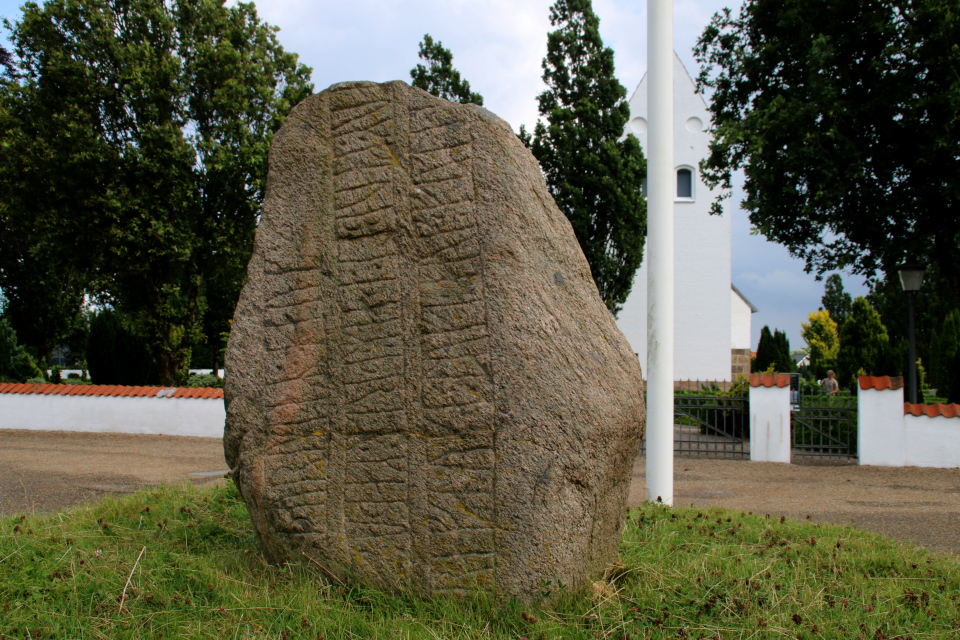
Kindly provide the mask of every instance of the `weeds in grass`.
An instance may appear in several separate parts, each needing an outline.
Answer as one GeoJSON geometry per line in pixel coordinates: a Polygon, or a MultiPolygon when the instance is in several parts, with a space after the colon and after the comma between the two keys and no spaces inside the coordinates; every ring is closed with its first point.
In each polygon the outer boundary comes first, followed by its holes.
{"type": "Polygon", "coordinates": [[[574,593],[562,585],[544,581],[542,591],[551,603],[541,608],[526,607],[515,601],[423,599],[328,582],[309,565],[272,567],[260,555],[247,513],[232,484],[201,492],[189,486],[145,491],[120,499],[112,498],[59,515],[0,520],[0,638],[263,638],[325,640],[353,638],[492,638],[536,640],[614,638],[862,638],[870,640],[957,637],[960,632],[960,564],[953,556],[941,556],[855,529],[715,509],[671,508],[650,504],[630,513],[624,531],[620,558],[586,592],[574,593]]]}

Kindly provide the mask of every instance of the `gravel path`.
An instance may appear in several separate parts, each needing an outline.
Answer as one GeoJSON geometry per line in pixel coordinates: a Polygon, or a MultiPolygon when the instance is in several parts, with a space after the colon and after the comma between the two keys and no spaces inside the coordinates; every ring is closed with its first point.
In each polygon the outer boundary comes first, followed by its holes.
{"type": "MultiPolygon", "coordinates": [[[[850,524],[936,550],[960,554],[960,469],[936,469],[841,466],[812,466],[686,458],[675,459],[675,505],[714,506],[800,518],[810,515],[816,521],[850,524]]],[[[187,482],[204,485],[217,481],[227,469],[220,439],[114,434],[18,431],[0,429],[0,515],[55,512],[109,494],[129,493],[143,486],[187,482]]],[[[645,458],[639,458],[635,466],[630,498],[631,504],[639,504],[645,498],[645,458]]]]}
{"type": "Polygon", "coordinates": [[[0,430],[0,515],[23,513],[47,513],[63,510],[85,501],[97,499],[105,495],[131,493],[140,487],[187,482],[202,485],[223,477],[227,469],[221,439],[146,435],[0,430]]]}
{"type": "MultiPolygon", "coordinates": [[[[815,521],[848,524],[932,549],[960,555],[960,469],[937,469],[910,467],[840,466],[818,466],[693,458],[676,458],[674,468],[674,505],[717,506],[757,513],[783,515],[800,519],[810,516],[815,521]]],[[[629,501],[632,506],[645,500],[645,458],[641,456],[635,464],[629,501]]]]}

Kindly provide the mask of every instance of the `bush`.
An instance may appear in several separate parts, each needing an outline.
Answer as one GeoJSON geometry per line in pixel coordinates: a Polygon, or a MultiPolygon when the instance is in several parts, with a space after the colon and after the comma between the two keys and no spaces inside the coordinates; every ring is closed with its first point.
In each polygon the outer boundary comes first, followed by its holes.
{"type": "Polygon", "coordinates": [[[16,332],[6,318],[0,318],[0,381],[17,382],[24,382],[39,379],[41,383],[45,381],[45,376],[31,355],[27,352],[23,346],[18,344],[16,332]]]}
{"type": "Polygon", "coordinates": [[[186,383],[182,386],[193,388],[223,388],[223,379],[219,378],[212,374],[193,374],[188,377],[186,383]]]}
{"type": "Polygon", "coordinates": [[[26,350],[22,349],[15,355],[13,362],[13,377],[21,381],[26,381],[39,378],[41,382],[45,382],[45,376],[31,355],[26,350]]]}
{"type": "Polygon", "coordinates": [[[0,379],[12,381],[13,373],[13,360],[20,348],[17,343],[17,338],[16,333],[9,322],[6,318],[0,318],[0,379]]]}

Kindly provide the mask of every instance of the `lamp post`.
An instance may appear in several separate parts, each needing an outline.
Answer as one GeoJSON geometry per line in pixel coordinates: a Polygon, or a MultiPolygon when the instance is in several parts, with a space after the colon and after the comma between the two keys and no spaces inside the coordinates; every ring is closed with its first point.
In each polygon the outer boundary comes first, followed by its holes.
{"type": "Polygon", "coordinates": [[[917,404],[917,371],[915,341],[914,304],[913,293],[920,290],[925,269],[924,265],[917,263],[907,263],[898,268],[902,289],[907,293],[908,301],[909,360],[909,388],[910,400],[911,404],[917,404]]]}

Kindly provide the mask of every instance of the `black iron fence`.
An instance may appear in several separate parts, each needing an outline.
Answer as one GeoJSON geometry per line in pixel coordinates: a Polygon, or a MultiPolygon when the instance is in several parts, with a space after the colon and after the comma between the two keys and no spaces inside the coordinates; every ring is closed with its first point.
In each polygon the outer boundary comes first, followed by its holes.
{"type": "Polygon", "coordinates": [[[738,383],[718,382],[686,381],[680,384],[674,395],[674,453],[680,457],[703,457],[729,459],[748,459],[750,454],[749,443],[749,407],[748,386],[745,380],[738,383]]]}
{"type": "Polygon", "coordinates": [[[834,395],[828,395],[817,389],[800,389],[793,406],[791,418],[792,460],[796,462],[852,463],[857,461],[857,395],[844,391],[834,395]]]}

